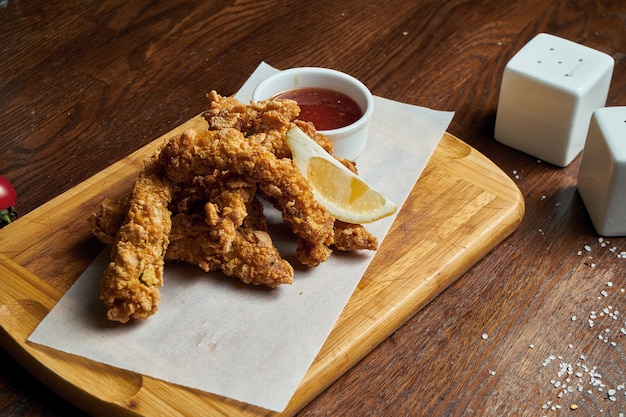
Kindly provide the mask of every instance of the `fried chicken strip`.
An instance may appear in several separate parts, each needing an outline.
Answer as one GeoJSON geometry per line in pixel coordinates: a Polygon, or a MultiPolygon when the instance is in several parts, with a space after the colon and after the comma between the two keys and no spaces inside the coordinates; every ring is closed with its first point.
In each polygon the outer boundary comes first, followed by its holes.
{"type": "Polygon", "coordinates": [[[282,284],[291,284],[293,280],[293,267],[282,258],[274,246],[271,238],[267,232],[263,230],[242,227],[238,229],[229,251],[224,253],[216,250],[214,242],[207,238],[207,230],[211,227],[199,216],[179,214],[173,217],[173,225],[170,237],[171,242],[165,259],[181,261],[197,265],[206,271],[221,270],[225,275],[236,277],[246,284],[261,285],[276,287],[282,284]]]}
{"type": "MultiPolygon", "coordinates": [[[[353,224],[335,220],[334,227],[334,238],[332,246],[336,249],[342,251],[372,250],[376,250],[378,246],[377,238],[368,231],[361,224],[353,224]]],[[[308,266],[315,267],[326,260],[332,252],[330,248],[321,244],[312,244],[304,239],[298,238],[296,251],[297,259],[302,263],[308,266]]]]}
{"type": "Polygon", "coordinates": [[[203,175],[209,166],[213,169],[226,170],[242,176],[247,180],[258,184],[282,213],[283,219],[297,236],[314,244],[330,245],[333,241],[333,229],[334,219],[315,198],[308,182],[291,159],[280,159],[261,145],[245,137],[241,132],[231,128],[200,132],[187,131],[169,141],[160,152],[159,158],[170,179],[177,182],[185,182],[197,175],[203,175]]]}
{"type": "MultiPolygon", "coordinates": [[[[99,211],[89,219],[94,235],[103,242],[112,244],[111,261],[101,280],[101,298],[108,310],[107,314],[110,320],[126,322],[132,318],[145,319],[157,310],[160,299],[159,287],[163,284],[164,261],[183,261],[197,265],[206,271],[219,270],[246,283],[273,287],[293,281],[293,267],[281,258],[268,233],[262,206],[255,198],[258,193],[275,206],[298,239],[296,254],[301,263],[314,267],[327,260],[333,248],[344,251],[378,248],[378,241],[363,226],[336,221],[315,199],[310,185],[295,164],[285,137],[289,127],[297,125],[332,155],[332,143],[311,124],[297,119],[300,109],[293,100],[272,100],[244,105],[233,98],[220,96],[214,90],[207,96],[211,106],[204,114],[210,129],[200,132],[188,131],[169,140],[156,156],[147,161],[130,197],[120,201],[104,200],[99,211]]],[[[339,160],[355,173],[357,167],[352,161],[339,160]]]]}
{"type": "Polygon", "coordinates": [[[188,183],[177,184],[172,206],[173,214],[180,213],[190,214],[197,213],[204,213],[206,223],[211,226],[207,231],[209,235],[218,245],[215,249],[224,252],[229,251],[237,229],[248,215],[247,210],[248,205],[254,198],[256,191],[256,185],[224,171],[215,170],[206,176],[196,176],[188,183]]]}
{"type": "MultiPolygon", "coordinates": [[[[98,211],[91,216],[90,221],[92,232],[102,243],[109,244],[114,242],[115,236],[124,219],[125,214],[128,210],[128,199],[123,199],[118,201],[104,198],[98,211]]],[[[334,237],[333,246],[337,249],[343,251],[370,250],[376,250],[378,247],[378,240],[362,225],[358,224],[346,223],[335,219],[334,230],[334,237]]],[[[253,200],[254,207],[260,206],[260,213],[258,208],[255,209],[256,214],[247,216],[244,220],[244,227],[267,231],[267,226],[264,221],[262,213],[262,207],[257,200],[253,200]]],[[[303,246],[301,250],[306,251],[313,250],[303,246]]],[[[247,212],[252,213],[249,207],[247,212]]],[[[316,256],[308,254],[307,256],[315,257],[316,256]]],[[[304,241],[301,245],[306,245],[304,241]]]]}
{"type": "Polygon", "coordinates": [[[316,267],[321,263],[326,261],[332,253],[332,249],[326,244],[319,242],[314,242],[298,237],[297,240],[296,257],[301,264],[311,267],[316,267]]]}
{"type": "Polygon", "coordinates": [[[129,209],[117,233],[112,248],[110,264],[105,271],[101,281],[101,298],[108,310],[107,315],[110,320],[126,323],[130,318],[144,319],[156,312],[160,299],[159,287],[163,285],[163,270],[165,253],[169,242],[168,236],[171,228],[171,215],[168,206],[171,196],[171,185],[167,179],[163,179],[159,170],[152,160],[149,160],[135,184],[129,203],[129,209]]]}
{"type": "Polygon", "coordinates": [[[99,241],[105,244],[111,244],[115,243],[116,235],[123,223],[129,208],[130,197],[119,200],[115,200],[108,198],[103,199],[98,210],[89,217],[89,222],[92,232],[99,241]]]}
{"type": "Polygon", "coordinates": [[[209,130],[216,130],[231,128],[241,131],[245,136],[262,145],[279,158],[291,158],[291,151],[285,139],[286,132],[291,126],[292,121],[326,150],[332,154],[333,144],[328,138],[317,132],[313,124],[305,121],[296,120],[301,110],[294,100],[270,100],[244,105],[235,98],[221,96],[212,90],[207,96],[209,103],[209,109],[202,114],[209,126],[209,130]]]}
{"type": "MultiPolygon", "coordinates": [[[[168,246],[165,256],[165,261],[180,261],[199,266],[206,271],[221,270],[225,275],[236,277],[245,283],[272,287],[293,282],[293,267],[281,257],[268,234],[262,206],[258,200],[254,199],[248,205],[248,214],[234,235],[232,243],[228,251],[223,251],[218,242],[211,238],[211,228],[200,215],[177,214],[173,216],[168,246]]],[[[100,209],[92,215],[91,224],[94,235],[105,244],[113,242],[118,229],[123,223],[125,214],[128,210],[129,199],[123,199],[118,201],[107,199],[102,202],[100,209]]]]}
{"type": "Polygon", "coordinates": [[[368,250],[375,251],[378,247],[378,239],[370,233],[363,225],[348,223],[336,220],[334,226],[334,241],[333,246],[337,249],[343,251],[368,250]]]}

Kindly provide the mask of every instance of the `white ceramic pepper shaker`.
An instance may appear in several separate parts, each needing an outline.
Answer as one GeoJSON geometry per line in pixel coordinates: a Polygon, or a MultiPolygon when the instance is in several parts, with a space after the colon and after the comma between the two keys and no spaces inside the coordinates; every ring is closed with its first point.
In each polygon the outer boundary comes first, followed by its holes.
{"type": "Polygon", "coordinates": [[[613,58],[604,53],[574,42],[553,35],[542,33],[531,40],[509,61],[504,70],[497,112],[494,136],[497,141],[560,167],[567,166],[583,149],[591,116],[594,110],[605,106],[614,65],[613,58]]]}
{"type": "Polygon", "coordinates": [[[626,236],[626,106],[619,107],[609,107],[598,109],[593,113],[579,170],[578,179],[578,189],[596,230],[601,236],[626,236]]]}

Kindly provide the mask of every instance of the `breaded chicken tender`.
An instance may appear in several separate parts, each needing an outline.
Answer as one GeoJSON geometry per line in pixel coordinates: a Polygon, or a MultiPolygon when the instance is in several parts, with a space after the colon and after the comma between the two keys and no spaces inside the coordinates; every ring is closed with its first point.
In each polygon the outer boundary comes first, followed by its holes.
{"type": "Polygon", "coordinates": [[[115,243],[116,235],[123,223],[129,208],[129,202],[130,198],[125,198],[121,200],[115,200],[108,198],[104,198],[97,212],[93,213],[89,219],[91,230],[98,240],[105,244],[111,244],[115,243]]]}
{"type": "Polygon", "coordinates": [[[230,249],[226,253],[216,249],[214,243],[207,237],[210,226],[206,224],[200,216],[178,214],[173,217],[173,225],[170,237],[171,242],[165,259],[185,262],[197,265],[206,271],[221,270],[225,275],[237,277],[246,284],[263,285],[270,287],[276,287],[282,284],[291,284],[293,280],[293,267],[281,257],[274,245],[270,236],[266,231],[250,228],[242,227],[237,230],[230,249]]]}
{"type": "MultiPolygon", "coordinates": [[[[225,275],[235,277],[247,284],[275,287],[281,284],[291,284],[293,280],[293,267],[281,257],[278,251],[274,246],[266,224],[261,203],[255,199],[248,204],[248,214],[234,235],[231,244],[227,250],[211,237],[211,226],[205,222],[201,215],[177,213],[173,216],[168,245],[164,261],[178,261],[196,265],[206,271],[222,271],[225,275]]],[[[117,200],[105,199],[97,212],[93,214],[91,221],[92,233],[103,243],[114,243],[118,229],[123,223],[125,214],[128,210],[129,199],[117,200]]]]}
{"type": "Polygon", "coordinates": [[[194,176],[191,181],[177,184],[175,190],[173,202],[170,208],[174,214],[181,213],[190,214],[194,213],[203,214],[205,222],[212,227],[205,230],[222,251],[228,251],[237,230],[247,216],[247,206],[254,198],[256,191],[256,185],[242,179],[238,176],[232,175],[225,171],[214,170],[206,176],[194,176]]]}
{"type": "Polygon", "coordinates": [[[248,139],[239,131],[232,128],[199,132],[187,131],[169,141],[160,152],[159,159],[170,179],[177,182],[186,182],[196,176],[206,174],[207,167],[230,171],[256,183],[282,213],[283,219],[297,236],[313,244],[331,245],[333,241],[333,231],[334,219],[314,197],[311,187],[292,160],[286,158],[280,159],[261,145],[248,139]]]}
{"type": "Polygon", "coordinates": [[[357,224],[348,223],[336,220],[334,226],[334,242],[333,244],[336,249],[343,251],[368,250],[376,250],[378,247],[378,240],[370,232],[366,230],[364,226],[357,224]]]}
{"type": "Polygon", "coordinates": [[[126,323],[130,318],[144,319],[156,312],[160,299],[159,287],[163,285],[163,273],[165,253],[168,245],[171,226],[171,214],[168,208],[171,197],[172,184],[160,174],[159,167],[150,159],[136,183],[128,204],[129,208],[124,220],[116,234],[111,253],[111,261],[104,273],[101,283],[101,298],[108,310],[107,315],[110,320],[126,323]]]}
{"type": "Polygon", "coordinates": [[[291,158],[291,151],[285,139],[286,132],[294,123],[328,152],[332,154],[334,144],[326,137],[318,133],[312,123],[296,119],[301,110],[294,100],[271,100],[259,102],[253,102],[248,105],[244,105],[234,98],[221,96],[212,90],[207,96],[211,106],[202,114],[209,124],[209,130],[216,130],[231,128],[238,130],[251,140],[262,145],[278,158],[291,158]]]}
{"type": "MultiPolygon", "coordinates": [[[[111,260],[101,280],[101,298],[108,310],[107,315],[110,320],[124,323],[132,319],[145,319],[156,312],[159,303],[165,262],[184,262],[196,265],[205,271],[221,271],[224,275],[235,277],[247,284],[275,287],[293,282],[294,269],[278,252],[268,231],[262,204],[257,198],[263,198],[281,212],[283,221],[293,232],[297,241],[296,256],[300,263],[312,267],[326,261],[333,251],[376,250],[378,242],[363,226],[337,221],[314,197],[311,186],[294,162],[285,137],[290,127],[297,125],[332,155],[332,143],[311,124],[297,119],[300,110],[296,102],[291,100],[273,100],[245,105],[230,97],[223,97],[213,91],[207,95],[210,107],[203,114],[209,126],[205,131],[188,130],[167,140],[157,154],[147,160],[130,196],[119,200],[104,199],[99,209],[89,219],[93,234],[104,243],[112,245],[111,260]]],[[[347,160],[339,160],[356,174],[356,164],[347,160]]]]}

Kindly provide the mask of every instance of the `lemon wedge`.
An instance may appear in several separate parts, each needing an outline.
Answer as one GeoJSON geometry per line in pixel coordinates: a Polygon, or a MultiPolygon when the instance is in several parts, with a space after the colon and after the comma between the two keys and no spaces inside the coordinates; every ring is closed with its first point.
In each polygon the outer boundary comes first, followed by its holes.
{"type": "Polygon", "coordinates": [[[292,152],[293,158],[300,171],[309,182],[316,200],[325,207],[328,212],[337,219],[345,222],[358,224],[372,222],[393,214],[398,207],[383,195],[371,187],[356,174],[352,172],[326,151],[298,127],[293,127],[287,132],[286,139],[292,152]]]}

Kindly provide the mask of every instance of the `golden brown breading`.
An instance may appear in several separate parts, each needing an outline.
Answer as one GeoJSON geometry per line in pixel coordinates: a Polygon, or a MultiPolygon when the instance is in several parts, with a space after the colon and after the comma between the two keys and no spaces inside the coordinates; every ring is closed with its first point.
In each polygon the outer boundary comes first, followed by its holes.
{"type": "Polygon", "coordinates": [[[171,242],[165,259],[181,261],[197,265],[206,271],[221,270],[225,275],[237,277],[246,284],[261,285],[276,287],[282,284],[291,284],[293,280],[293,268],[287,261],[283,260],[274,246],[270,236],[266,231],[241,227],[236,232],[230,250],[226,252],[221,252],[211,239],[207,239],[209,227],[200,216],[179,214],[173,217],[173,225],[170,237],[171,242]]]}
{"type": "Polygon", "coordinates": [[[258,184],[282,213],[283,219],[296,235],[312,243],[330,245],[333,241],[333,227],[334,219],[314,197],[311,186],[291,159],[280,159],[259,144],[249,140],[238,130],[228,128],[219,130],[198,132],[187,131],[169,141],[161,150],[159,158],[169,178],[176,182],[185,182],[198,175],[203,175],[208,167],[230,171],[258,184]]]}
{"type": "Polygon", "coordinates": [[[312,123],[296,119],[292,122],[297,126],[306,134],[315,141],[325,150],[332,155],[334,150],[334,146],[332,141],[322,134],[317,131],[312,123]]]}
{"type": "MultiPolygon", "coordinates": [[[[335,219],[334,227],[333,242],[332,246],[341,251],[376,250],[378,246],[378,242],[376,238],[360,224],[349,224],[335,219]]],[[[315,267],[328,259],[332,251],[328,246],[321,244],[314,244],[298,237],[296,254],[299,261],[305,265],[315,267]]]]}
{"type": "MultiPolygon", "coordinates": [[[[103,243],[112,243],[127,210],[128,200],[116,201],[105,199],[97,213],[93,214],[90,220],[92,225],[92,232],[103,243]]],[[[353,224],[335,220],[334,229],[334,241],[332,246],[341,251],[374,250],[378,249],[378,239],[360,224],[353,224]]],[[[252,200],[256,209],[248,207],[248,215],[244,220],[243,227],[268,231],[262,211],[262,207],[257,200],[252,200]],[[256,214],[250,215],[255,209],[256,214]]],[[[307,252],[302,257],[311,260],[305,265],[316,266],[314,259],[319,258],[315,253],[316,248],[307,247],[305,242],[298,242],[298,251],[307,252]]]]}
{"type": "Polygon", "coordinates": [[[244,181],[238,176],[231,175],[226,171],[213,170],[213,172],[203,176],[194,176],[190,182],[177,184],[171,207],[173,213],[198,214],[202,213],[205,217],[205,221],[211,226],[208,237],[212,238],[223,252],[229,251],[237,229],[247,216],[247,204],[254,198],[256,191],[256,185],[248,181],[244,181]]]}
{"type": "Polygon", "coordinates": [[[168,206],[171,196],[171,185],[168,180],[162,178],[159,171],[151,159],[149,160],[135,185],[129,204],[129,209],[125,219],[117,233],[111,252],[111,262],[105,271],[101,281],[101,298],[108,310],[107,315],[110,320],[126,323],[130,318],[144,319],[156,312],[160,299],[159,287],[163,284],[163,270],[165,253],[169,242],[168,236],[171,228],[171,215],[168,206]]]}
{"type": "Polygon", "coordinates": [[[298,237],[297,242],[296,256],[299,262],[310,267],[316,267],[321,263],[326,261],[332,253],[332,251],[329,246],[318,242],[312,242],[298,237]]]}
{"type": "Polygon", "coordinates": [[[101,203],[99,209],[90,216],[89,221],[92,233],[104,244],[113,244],[115,241],[115,237],[123,222],[128,211],[129,205],[129,198],[125,198],[121,200],[113,200],[106,197],[101,203]]]}
{"type": "Polygon", "coordinates": [[[244,105],[234,98],[221,96],[212,90],[207,96],[210,103],[209,109],[203,113],[203,117],[207,120],[210,130],[218,130],[228,128],[233,128],[242,132],[245,136],[262,145],[279,158],[291,158],[291,151],[285,139],[286,132],[291,126],[292,121],[326,150],[332,154],[333,150],[333,143],[326,137],[318,133],[312,123],[296,119],[301,111],[296,102],[292,100],[270,100],[259,102],[252,102],[248,105],[244,105]]]}
{"type": "Polygon", "coordinates": [[[213,91],[207,95],[211,106],[203,115],[209,126],[209,130],[217,130],[232,128],[241,132],[246,136],[264,146],[279,158],[291,157],[291,153],[284,139],[287,130],[291,121],[299,114],[300,110],[296,102],[291,100],[278,100],[244,105],[232,97],[223,97],[213,91]]]}
{"type": "MultiPolygon", "coordinates": [[[[296,124],[332,155],[332,143],[310,123],[298,120],[299,106],[292,100],[274,100],[244,105],[233,98],[220,96],[213,91],[208,95],[210,107],[204,114],[210,129],[200,132],[188,131],[167,141],[156,156],[147,161],[130,198],[117,201],[105,199],[100,208],[89,220],[95,236],[103,242],[113,244],[110,264],[101,280],[101,298],[107,306],[109,319],[124,322],[132,318],[145,319],[156,311],[160,299],[159,288],[163,283],[163,265],[165,261],[183,261],[197,265],[206,271],[219,270],[246,283],[272,287],[292,283],[294,270],[291,265],[281,257],[269,235],[262,204],[254,197],[261,196],[276,207],[297,238],[296,256],[302,264],[314,267],[327,260],[333,248],[344,251],[378,248],[377,240],[363,226],[336,221],[314,197],[310,184],[295,164],[285,137],[288,129],[296,124]]],[[[339,160],[356,174],[356,165],[351,161],[339,160]]]]}
{"type": "Polygon", "coordinates": [[[376,250],[378,246],[377,238],[367,231],[363,225],[347,223],[337,220],[336,219],[334,226],[334,241],[333,246],[337,249],[343,251],[370,250],[376,250]]]}
{"type": "Polygon", "coordinates": [[[209,130],[217,130],[227,128],[234,128],[242,132],[247,136],[261,130],[280,129],[288,126],[290,122],[296,118],[300,113],[300,109],[295,101],[291,100],[270,100],[257,103],[252,102],[248,105],[243,104],[233,97],[227,97],[221,96],[212,90],[207,96],[209,103],[209,109],[204,112],[203,116],[209,124],[209,130]]]}
{"type": "MultiPolygon", "coordinates": [[[[211,228],[200,215],[175,214],[172,220],[172,225],[169,236],[169,243],[165,257],[165,261],[180,261],[199,266],[205,271],[220,270],[226,275],[238,278],[245,283],[272,287],[293,282],[293,269],[289,263],[281,258],[268,233],[262,205],[255,199],[248,204],[247,210],[248,214],[234,235],[230,248],[226,251],[215,241],[211,238],[211,228]]],[[[104,243],[112,243],[128,209],[128,198],[117,201],[106,199],[99,210],[92,217],[92,232],[104,243]]]]}

